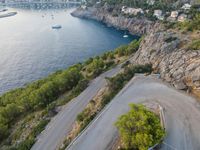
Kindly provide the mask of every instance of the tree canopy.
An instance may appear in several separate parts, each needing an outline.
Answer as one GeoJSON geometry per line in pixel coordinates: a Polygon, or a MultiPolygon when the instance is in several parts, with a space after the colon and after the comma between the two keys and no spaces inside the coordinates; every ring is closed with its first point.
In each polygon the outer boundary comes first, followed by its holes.
{"type": "Polygon", "coordinates": [[[61,94],[74,88],[83,78],[82,73],[81,75],[80,71],[82,67],[81,65],[75,65],[66,70],[60,71],[59,71],[51,75],[46,78],[36,81],[30,84],[23,88],[19,88],[11,91],[4,94],[0,97],[0,140],[2,140],[8,133],[8,129],[19,115],[22,115],[28,112],[29,112],[43,108],[47,106],[52,102],[58,98],[61,94]]]}
{"type": "Polygon", "coordinates": [[[157,143],[159,143],[165,134],[165,133],[160,124],[159,118],[153,113],[145,109],[143,105],[140,105],[130,104],[130,111],[126,114],[122,115],[115,124],[119,131],[122,142],[123,147],[126,149],[142,150],[146,150],[150,147],[157,143]]]}

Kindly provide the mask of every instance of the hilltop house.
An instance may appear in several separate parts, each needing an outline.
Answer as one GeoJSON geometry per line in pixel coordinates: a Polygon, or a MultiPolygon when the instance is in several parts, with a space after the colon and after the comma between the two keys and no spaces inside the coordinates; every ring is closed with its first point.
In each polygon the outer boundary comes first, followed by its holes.
{"type": "Polygon", "coordinates": [[[144,11],[140,8],[132,8],[124,6],[123,6],[121,10],[124,14],[135,15],[140,14],[138,13],[144,14],[144,11]]]}
{"type": "Polygon", "coordinates": [[[182,9],[186,10],[190,10],[191,6],[191,5],[187,3],[183,5],[182,8],[182,9]]]}
{"type": "Polygon", "coordinates": [[[176,19],[178,17],[179,13],[178,11],[172,11],[170,16],[171,18],[175,18],[176,19]]]}
{"type": "Polygon", "coordinates": [[[87,6],[85,5],[81,5],[81,8],[84,10],[88,9],[87,8],[87,6]]]}
{"type": "Polygon", "coordinates": [[[180,16],[179,14],[178,20],[179,22],[183,22],[187,20],[187,15],[185,14],[181,14],[180,16]]]}
{"type": "Polygon", "coordinates": [[[179,14],[179,12],[177,11],[172,11],[170,15],[167,19],[168,21],[172,22],[176,21],[179,14]]]}
{"type": "Polygon", "coordinates": [[[164,16],[162,14],[162,10],[154,10],[154,12],[153,17],[154,15],[157,19],[161,20],[164,20],[164,16]]]}

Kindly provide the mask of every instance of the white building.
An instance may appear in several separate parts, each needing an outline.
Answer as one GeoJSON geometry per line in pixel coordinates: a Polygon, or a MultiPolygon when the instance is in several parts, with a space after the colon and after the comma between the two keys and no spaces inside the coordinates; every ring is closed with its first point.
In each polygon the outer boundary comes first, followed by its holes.
{"type": "Polygon", "coordinates": [[[101,2],[99,1],[97,1],[96,4],[101,4],[101,2]]]}
{"type": "Polygon", "coordinates": [[[180,16],[179,14],[178,20],[179,22],[183,22],[187,20],[187,15],[185,14],[181,14],[180,16]]]}
{"type": "Polygon", "coordinates": [[[147,10],[144,11],[148,14],[149,12],[148,8],[147,10]]]}
{"type": "Polygon", "coordinates": [[[123,6],[121,10],[123,13],[133,15],[137,15],[139,13],[144,14],[144,11],[140,8],[131,8],[129,7],[123,6]]]}
{"type": "Polygon", "coordinates": [[[154,15],[157,19],[161,20],[164,20],[164,16],[162,14],[162,10],[154,10],[154,12],[153,17],[154,15]]]}
{"type": "Polygon", "coordinates": [[[126,6],[122,6],[122,7],[121,11],[124,12],[126,11],[127,7],[126,6]]]}
{"type": "Polygon", "coordinates": [[[177,18],[179,14],[179,12],[177,11],[172,11],[170,17],[173,18],[177,18]]]}
{"type": "Polygon", "coordinates": [[[162,10],[154,10],[154,16],[158,17],[161,16],[162,16],[162,10]]]}
{"type": "Polygon", "coordinates": [[[81,5],[81,7],[83,10],[87,9],[87,6],[85,5],[81,5]]]}
{"type": "Polygon", "coordinates": [[[191,5],[187,3],[183,5],[182,8],[182,9],[186,10],[190,10],[192,5],[191,5]]]}

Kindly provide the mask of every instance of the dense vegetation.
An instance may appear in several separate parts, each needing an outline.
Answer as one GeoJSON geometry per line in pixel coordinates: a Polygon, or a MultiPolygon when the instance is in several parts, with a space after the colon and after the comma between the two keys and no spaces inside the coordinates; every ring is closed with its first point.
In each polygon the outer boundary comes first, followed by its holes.
{"type": "MultiPolygon", "coordinates": [[[[98,57],[88,59],[86,62],[77,64],[68,68],[69,69],[55,72],[57,73],[52,74],[45,78],[34,82],[24,87],[13,90],[4,94],[0,98],[0,141],[2,141],[10,135],[12,126],[22,118],[28,115],[41,110],[51,111],[55,107],[55,103],[59,97],[65,93],[70,93],[61,104],[65,103],[72,99],[72,98],[76,96],[83,90],[87,87],[88,81],[92,79],[113,66],[121,62],[122,58],[126,58],[128,57],[139,48],[139,44],[142,40],[135,40],[127,46],[124,46],[120,48],[116,49],[116,51],[111,51],[106,53],[101,56],[96,56],[98,57]]],[[[31,140],[26,142],[31,144],[31,140]]],[[[37,135],[33,134],[33,138],[37,135]]]]}
{"type": "Polygon", "coordinates": [[[198,39],[199,40],[195,40],[190,43],[188,47],[189,50],[200,50],[200,40],[198,39]]]}
{"type": "Polygon", "coordinates": [[[173,26],[178,27],[179,30],[191,31],[195,31],[200,30],[200,12],[199,12],[195,14],[194,15],[191,19],[191,20],[186,21],[182,23],[178,23],[173,26]]]}
{"type": "Polygon", "coordinates": [[[103,0],[106,2],[111,5],[124,5],[130,7],[138,7],[148,9],[152,8],[157,9],[161,9],[165,10],[167,8],[171,6],[169,5],[170,3],[173,4],[173,2],[177,1],[175,0],[163,0],[155,1],[154,5],[148,5],[147,0],[103,0]]]}
{"type": "Polygon", "coordinates": [[[59,95],[60,95],[66,91],[70,90],[78,84],[83,78],[83,77],[80,72],[81,66],[82,65],[75,65],[64,71],[59,71],[55,73],[44,79],[35,82],[29,85],[25,88],[20,88],[12,91],[5,94],[0,97],[0,140],[8,134],[8,129],[11,124],[15,121],[16,117],[23,114],[27,112],[29,112],[46,107],[48,104],[57,99],[59,95]]]}
{"type": "Polygon", "coordinates": [[[200,7],[195,5],[194,5],[187,14],[189,18],[189,20],[182,22],[165,22],[165,25],[167,28],[178,29],[182,31],[196,31],[200,30],[200,12],[198,7],[200,7]]]}
{"type": "MultiPolygon", "coordinates": [[[[102,0],[101,3],[103,6],[106,3],[111,6],[125,6],[139,8],[147,9],[151,10],[158,9],[167,10],[165,11],[173,9],[174,7],[173,5],[176,0],[163,0],[155,1],[154,5],[149,5],[147,1],[148,0],[102,0]]],[[[90,6],[94,5],[97,2],[99,2],[99,0],[87,0],[87,4],[90,6]]]]}
{"type": "Polygon", "coordinates": [[[142,150],[146,150],[152,146],[158,143],[160,143],[165,134],[165,133],[160,124],[159,117],[157,116],[153,113],[144,108],[144,106],[131,104],[130,106],[131,108],[129,112],[128,113],[121,116],[116,123],[116,127],[118,128],[122,142],[122,144],[123,148],[127,149],[142,150]]]}
{"type": "Polygon", "coordinates": [[[24,88],[20,88],[12,91],[5,94],[0,97],[0,139],[2,140],[8,133],[8,129],[11,124],[15,121],[16,117],[17,117],[27,112],[29,112],[46,107],[50,103],[58,98],[58,96],[65,92],[70,90],[78,84],[83,78],[83,77],[80,72],[80,71],[82,67],[81,65],[75,65],[64,71],[59,71],[55,73],[44,79],[35,82],[31,84],[24,88]]]}

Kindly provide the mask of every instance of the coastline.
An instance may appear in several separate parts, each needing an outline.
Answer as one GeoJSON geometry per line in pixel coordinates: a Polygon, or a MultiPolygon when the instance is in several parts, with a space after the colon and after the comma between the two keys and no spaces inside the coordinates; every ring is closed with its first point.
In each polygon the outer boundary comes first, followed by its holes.
{"type": "Polygon", "coordinates": [[[192,37],[190,33],[182,33],[179,31],[167,29],[162,22],[157,21],[153,22],[148,20],[147,18],[136,18],[138,17],[127,18],[121,15],[115,16],[108,12],[109,7],[105,6],[101,7],[101,8],[93,6],[94,7],[87,7],[86,9],[78,8],[71,14],[76,17],[96,20],[121,29],[127,29],[130,33],[135,34],[143,35],[144,38],[138,51],[134,55],[131,60],[131,64],[152,64],[154,69],[155,70],[160,73],[161,78],[172,85],[179,90],[186,90],[198,96],[200,95],[200,85],[199,83],[200,79],[197,74],[199,74],[200,66],[200,62],[199,58],[200,54],[200,50],[188,50],[186,46],[181,46],[185,43],[192,43],[192,37]],[[168,42],[167,39],[170,39],[172,36],[175,39],[168,42]]]}
{"type": "MultiPolygon", "coordinates": [[[[103,13],[99,13],[96,15],[98,11],[94,11],[93,13],[86,11],[83,12],[78,10],[75,10],[76,13],[73,12],[72,15],[78,17],[97,20],[105,23],[114,27],[126,30],[129,30],[133,35],[133,33],[142,35],[146,34],[140,45],[138,50],[133,54],[130,62],[133,64],[145,64],[149,63],[153,64],[153,68],[159,72],[163,80],[165,80],[175,86],[176,89],[182,90],[186,90],[193,86],[199,88],[198,72],[200,68],[198,65],[199,61],[200,52],[199,50],[195,51],[186,51],[183,46],[180,49],[180,43],[187,40],[184,35],[177,32],[173,32],[168,30],[164,31],[162,27],[161,27],[159,23],[152,23],[150,28],[144,25],[144,20],[139,21],[135,18],[131,19],[127,19],[124,17],[114,17],[108,14],[103,13]],[[176,39],[169,42],[165,41],[171,37],[176,37],[176,39]],[[187,82],[186,78],[190,78],[193,79],[192,82],[187,82]],[[141,26],[143,26],[142,30],[139,30],[141,26]],[[128,20],[128,22],[125,21],[128,20]]],[[[48,96],[49,92],[49,88],[43,93],[39,93],[43,95],[46,92],[48,96]]],[[[47,82],[49,82],[54,84],[57,81],[51,81],[55,79],[51,79],[47,82]]],[[[57,72],[52,76],[61,74],[63,72],[57,72]]],[[[77,66],[79,72],[84,71],[78,67],[81,66],[77,66]]],[[[42,79],[41,82],[45,82],[46,79],[42,79]]],[[[81,63],[76,65],[82,65],[81,63]]],[[[82,79],[81,76],[79,81],[82,79]]],[[[73,91],[74,87],[71,88],[73,91]]],[[[54,78],[53,76],[49,78],[54,78]]],[[[40,84],[39,82],[35,84],[40,84]]],[[[47,96],[47,101],[49,100],[47,96]]],[[[99,71],[98,73],[97,76],[99,75],[99,71]]],[[[82,66],[83,68],[86,66],[82,66]]],[[[76,75],[75,73],[72,75],[76,75]]]]}
{"type": "Polygon", "coordinates": [[[132,34],[140,35],[140,36],[145,34],[149,32],[154,29],[155,24],[157,24],[158,27],[158,24],[148,20],[144,18],[144,19],[131,18],[127,18],[123,16],[113,16],[107,12],[106,8],[102,8],[102,9],[94,7],[88,7],[88,8],[84,10],[85,9],[78,8],[70,14],[72,15],[72,16],[81,18],[90,19],[105,23],[106,24],[109,26],[110,26],[123,30],[127,30],[132,34]]]}
{"type": "MultiPolygon", "coordinates": [[[[44,17],[41,16],[48,12],[51,13],[49,10],[46,10],[39,12],[39,16],[34,15],[32,19],[26,15],[22,15],[25,13],[30,13],[31,17],[33,15],[31,11],[27,10],[12,8],[8,7],[9,12],[18,12],[18,15],[8,18],[2,18],[1,29],[2,33],[0,37],[3,39],[0,43],[2,51],[1,54],[2,54],[4,50],[7,54],[3,60],[3,57],[0,62],[1,66],[5,66],[10,63],[7,67],[3,67],[0,76],[1,80],[0,89],[0,96],[4,93],[13,89],[23,87],[28,84],[39,79],[41,79],[56,71],[68,68],[69,66],[79,62],[82,62],[88,58],[91,57],[102,54],[104,52],[114,49],[122,44],[127,44],[132,41],[135,37],[130,35],[128,38],[123,38],[124,31],[118,30],[114,28],[110,28],[105,25],[100,23],[96,21],[82,20],[71,16],[70,13],[75,8],[64,10],[57,10],[53,12],[54,16],[47,17],[47,13],[44,17]],[[25,52],[25,56],[16,57],[20,62],[16,64],[16,68],[11,66],[16,62],[8,58],[15,55],[9,51],[16,49],[16,53],[19,53],[18,49],[25,52]],[[61,24],[63,28],[58,31],[51,30],[52,25],[58,24],[57,23],[61,24]],[[30,21],[37,26],[28,30],[27,24],[25,23],[30,21]],[[9,37],[13,32],[17,37],[17,41],[21,41],[22,45],[15,41],[14,37],[10,39],[9,37]],[[7,40],[10,40],[10,44],[7,44],[6,40],[4,35],[7,35],[7,40]],[[84,25],[87,25],[86,30],[88,31],[81,30],[81,28],[84,28],[84,25]],[[22,40],[29,34],[29,40],[22,40]],[[32,47],[31,44],[37,42],[39,43],[32,47]],[[7,59],[6,64],[2,64],[4,59],[7,59]],[[97,31],[101,32],[97,37],[96,35],[97,31]],[[24,24],[19,21],[17,20],[24,20],[24,24]],[[78,42],[77,44],[73,44],[74,40],[78,42]],[[31,57],[30,52],[33,53],[34,57],[31,57]],[[72,20],[72,23],[69,24],[68,20],[72,20]],[[42,62],[37,64],[37,59],[42,62]],[[48,38],[52,40],[52,42],[48,42],[48,38]],[[73,53],[73,49],[76,49],[76,53],[73,53]],[[38,20],[41,24],[37,23],[37,21],[32,20],[38,20]],[[12,32],[6,29],[11,28],[12,32]],[[38,39],[33,36],[38,35],[38,39]],[[45,35],[49,33],[50,37],[45,35]],[[12,23],[5,24],[8,22],[14,22],[12,23]],[[37,51],[35,55],[34,56],[34,51],[37,51]],[[28,33],[22,32],[26,30],[28,33]],[[85,33],[87,32],[91,32],[91,34],[85,33]],[[31,67],[31,63],[33,63],[33,67],[31,67]],[[46,58],[46,55],[51,56],[46,58]],[[43,34],[39,35],[41,31],[43,34]],[[52,56],[56,54],[56,57],[52,56]],[[41,59],[42,56],[45,59],[41,59]],[[61,16],[64,18],[66,19],[62,19],[61,16]],[[80,28],[80,33],[78,30],[80,28]],[[45,39],[42,43],[41,41],[45,39]],[[5,48],[2,46],[5,45],[5,48]],[[29,53],[26,53],[27,50],[29,53]],[[80,24],[78,20],[80,20],[80,24]],[[64,39],[66,39],[66,43],[64,39]],[[59,40],[60,42],[56,42],[59,40]],[[42,54],[40,55],[40,51],[42,54]],[[36,30],[37,32],[33,31],[36,30]],[[18,38],[17,33],[19,36],[18,38]]],[[[33,14],[37,14],[37,10],[33,10],[33,14]]],[[[0,55],[2,57],[5,55],[0,55]]]]}

